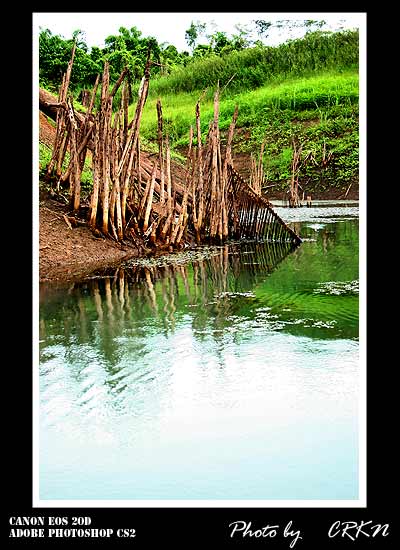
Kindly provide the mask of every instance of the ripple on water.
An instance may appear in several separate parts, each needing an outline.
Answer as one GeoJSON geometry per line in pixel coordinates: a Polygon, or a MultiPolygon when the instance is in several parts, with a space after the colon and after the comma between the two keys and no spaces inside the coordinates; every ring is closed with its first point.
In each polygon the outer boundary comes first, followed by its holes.
{"type": "Polygon", "coordinates": [[[211,248],[204,259],[185,252],[183,256],[175,256],[176,263],[186,260],[188,269],[163,269],[165,257],[139,264],[153,269],[145,281],[126,278],[121,288],[119,278],[93,281],[93,296],[84,288],[66,292],[64,302],[42,304],[40,384],[40,498],[130,498],[226,498],[344,499],[357,497],[359,447],[357,430],[359,386],[358,297],[357,222],[332,226],[331,222],[339,212],[306,208],[286,210],[294,222],[300,215],[306,219],[304,226],[330,223],[322,231],[305,230],[316,239],[306,239],[323,244],[300,246],[295,253],[276,263],[271,250],[259,243],[235,245],[215,260],[211,248]]]}

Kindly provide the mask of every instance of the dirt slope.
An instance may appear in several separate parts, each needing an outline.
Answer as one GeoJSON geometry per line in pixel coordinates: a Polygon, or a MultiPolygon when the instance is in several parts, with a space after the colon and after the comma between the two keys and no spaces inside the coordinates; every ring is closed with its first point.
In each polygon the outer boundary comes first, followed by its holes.
{"type": "MultiPolygon", "coordinates": [[[[42,196],[39,202],[39,235],[33,235],[34,241],[39,250],[39,282],[61,280],[78,279],[101,267],[112,265],[130,257],[136,256],[143,253],[143,248],[139,248],[132,244],[122,246],[110,239],[96,238],[88,227],[80,225],[71,229],[64,218],[68,213],[68,207],[46,196],[42,196]]],[[[53,143],[56,129],[43,113],[39,111],[39,141],[51,149],[53,143]]]]}
{"type": "Polygon", "coordinates": [[[79,279],[98,268],[112,265],[130,257],[136,256],[144,251],[131,244],[122,246],[109,239],[98,238],[85,226],[78,226],[70,229],[63,216],[67,213],[67,208],[55,200],[47,199],[39,202],[39,281],[79,279]]]}
{"type": "MultiPolygon", "coordinates": [[[[39,240],[39,277],[40,281],[79,279],[97,269],[103,267],[117,263],[127,258],[145,254],[146,250],[142,243],[120,245],[110,239],[96,238],[88,227],[80,225],[71,229],[63,216],[68,214],[68,207],[48,197],[41,197],[39,204],[39,235],[33,237],[39,240]]],[[[55,128],[46,116],[40,111],[39,116],[39,141],[51,149],[54,140],[55,128]]],[[[248,156],[240,154],[233,157],[235,167],[245,178],[247,174],[247,168],[250,164],[248,156]]],[[[176,163],[172,162],[171,165],[176,181],[183,183],[183,169],[176,163]]],[[[326,199],[338,199],[341,192],[333,188],[321,196],[314,196],[313,199],[321,198],[326,199]]],[[[269,199],[286,198],[285,192],[275,193],[271,192],[269,199]]],[[[358,199],[358,188],[349,192],[347,199],[358,199]]]]}

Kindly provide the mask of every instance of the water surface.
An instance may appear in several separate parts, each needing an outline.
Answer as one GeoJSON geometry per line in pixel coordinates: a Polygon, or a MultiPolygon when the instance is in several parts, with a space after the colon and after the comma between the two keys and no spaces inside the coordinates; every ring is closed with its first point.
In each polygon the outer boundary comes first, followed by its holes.
{"type": "Polygon", "coordinates": [[[305,239],[296,250],[269,243],[241,243],[180,254],[172,264],[170,258],[149,259],[95,275],[83,282],[66,285],[42,284],[40,291],[40,461],[39,487],[41,499],[244,499],[322,499],[358,499],[358,385],[359,373],[358,308],[358,210],[355,206],[324,208],[276,209],[305,239]]]}

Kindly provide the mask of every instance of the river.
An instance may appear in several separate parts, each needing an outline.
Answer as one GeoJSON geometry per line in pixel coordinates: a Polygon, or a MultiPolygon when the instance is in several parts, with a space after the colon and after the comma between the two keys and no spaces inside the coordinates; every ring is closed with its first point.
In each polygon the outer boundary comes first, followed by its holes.
{"type": "Polygon", "coordinates": [[[320,204],[310,208],[289,209],[277,206],[276,211],[303,237],[303,244],[294,249],[271,243],[238,243],[129,263],[111,272],[97,272],[81,283],[39,285],[39,388],[38,407],[39,458],[38,479],[40,500],[183,500],[188,501],[355,500],[359,499],[359,408],[361,371],[359,333],[359,235],[358,204],[339,205],[320,204]]]}

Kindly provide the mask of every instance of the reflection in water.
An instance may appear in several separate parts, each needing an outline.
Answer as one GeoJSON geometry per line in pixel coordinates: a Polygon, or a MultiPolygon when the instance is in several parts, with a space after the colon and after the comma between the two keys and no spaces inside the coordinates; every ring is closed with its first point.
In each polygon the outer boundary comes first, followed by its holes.
{"type": "Polygon", "coordinates": [[[40,328],[40,338],[44,339],[48,314],[50,310],[63,320],[66,343],[71,342],[73,326],[79,330],[78,338],[81,343],[87,342],[94,338],[99,328],[113,338],[121,334],[128,323],[136,327],[151,318],[151,325],[166,335],[174,331],[177,320],[190,313],[193,323],[194,334],[201,337],[211,319],[214,326],[213,334],[217,339],[220,332],[225,328],[230,317],[236,313],[239,304],[254,301],[253,286],[263,279],[293,250],[289,243],[280,244],[247,243],[240,245],[225,245],[211,251],[209,257],[194,260],[189,264],[178,264],[170,263],[166,265],[136,265],[97,272],[91,279],[70,285],[67,300],[63,300],[62,309],[52,308],[57,301],[57,289],[52,301],[49,295],[51,291],[47,285],[42,285],[40,328]]]}
{"type": "Polygon", "coordinates": [[[294,251],[277,244],[245,243],[213,248],[202,254],[177,255],[173,263],[163,257],[95,274],[91,279],[66,286],[42,285],[40,291],[40,496],[44,499],[347,499],[357,498],[358,264],[356,251],[357,225],[355,221],[328,225],[318,229],[302,225],[305,242],[294,251]]]}

